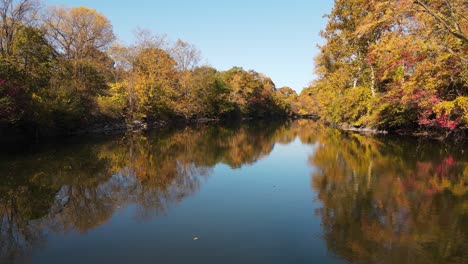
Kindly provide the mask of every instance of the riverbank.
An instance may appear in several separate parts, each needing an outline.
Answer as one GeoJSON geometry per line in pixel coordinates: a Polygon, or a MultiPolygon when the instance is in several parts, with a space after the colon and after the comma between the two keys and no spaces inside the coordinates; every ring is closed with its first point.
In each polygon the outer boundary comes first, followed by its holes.
{"type": "Polygon", "coordinates": [[[448,131],[433,129],[434,130],[424,129],[420,127],[415,129],[403,129],[385,130],[369,127],[356,127],[351,125],[345,124],[339,124],[331,123],[326,121],[322,121],[325,125],[345,131],[356,132],[356,133],[378,135],[384,135],[388,134],[400,136],[404,136],[422,138],[435,139],[441,141],[446,141],[465,142],[467,138],[467,129],[457,129],[448,131]]]}
{"type": "Polygon", "coordinates": [[[0,142],[11,142],[29,140],[37,141],[49,138],[62,138],[91,135],[107,135],[144,132],[148,130],[174,126],[175,127],[180,126],[213,123],[237,123],[245,121],[253,121],[257,120],[261,121],[276,120],[298,120],[302,119],[320,122],[330,127],[345,131],[369,135],[391,135],[420,138],[434,139],[442,141],[466,142],[467,135],[466,130],[443,131],[435,130],[410,129],[384,130],[368,127],[358,127],[347,124],[338,124],[325,121],[314,115],[291,115],[289,116],[263,117],[246,117],[224,118],[198,118],[186,119],[180,118],[165,120],[156,120],[147,122],[140,120],[127,121],[123,120],[115,120],[104,122],[97,122],[88,126],[72,129],[43,129],[31,127],[16,127],[0,125],[0,142]]]}
{"type": "Polygon", "coordinates": [[[0,142],[10,142],[30,140],[37,141],[53,138],[64,138],[91,135],[108,135],[130,133],[137,133],[146,131],[148,130],[174,126],[172,127],[191,125],[213,123],[239,123],[243,121],[264,120],[286,120],[293,117],[279,116],[273,117],[242,117],[220,118],[190,118],[192,119],[177,118],[165,120],[155,120],[151,121],[135,120],[131,121],[121,120],[110,120],[98,122],[91,124],[73,128],[49,128],[39,127],[32,125],[24,125],[13,126],[5,124],[0,124],[0,142]]]}

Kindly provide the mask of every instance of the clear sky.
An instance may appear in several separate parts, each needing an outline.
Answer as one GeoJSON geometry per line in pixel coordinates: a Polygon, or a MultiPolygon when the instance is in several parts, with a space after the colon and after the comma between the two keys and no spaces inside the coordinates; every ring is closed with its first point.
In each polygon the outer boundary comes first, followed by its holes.
{"type": "Polygon", "coordinates": [[[127,44],[132,42],[134,30],[138,27],[150,30],[157,34],[166,34],[171,41],[179,38],[194,44],[201,50],[204,62],[220,70],[226,70],[234,66],[240,66],[247,70],[252,69],[265,74],[273,79],[277,87],[289,86],[299,91],[304,87],[314,78],[313,71],[314,67],[313,58],[318,52],[316,45],[323,41],[319,36],[319,31],[325,27],[326,21],[322,16],[330,12],[333,5],[334,0],[240,0],[218,1],[195,0],[45,0],[46,5],[83,6],[93,8],[107,16],[111,21],[118,39],[127,44]]]}

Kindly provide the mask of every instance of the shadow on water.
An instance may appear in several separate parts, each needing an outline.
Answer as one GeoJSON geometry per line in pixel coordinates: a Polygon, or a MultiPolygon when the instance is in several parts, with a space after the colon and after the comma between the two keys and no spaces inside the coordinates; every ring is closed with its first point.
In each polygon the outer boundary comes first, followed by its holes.
{"type": "Polygon", "coordinates": [[[212,174],[215,164],[225,164],[234,169],[257,162],[271,153],[276,143],[289,144],[297,138],[304,144],[315,144],[316,148],[304,165],[316,168],[311,176],[311,187],[321,205],[315,212],[322,222],[323,241],[329,252],[349,262],[363,263],[462,263],[467,260],[468,212],[468,157],[462,146],[450,147],[439,142],[385,137],[375,137],[349,133],[325,127],[312,121],[299,120],[273,123],[246,123],[231,126],[205,125],[162,129],[146,134],[129,134],[118,137],[78,140],[25,148],[13,153],[4,151],[0,157],[0,259],[11,262],[26,260],[35,252],[45,247],[50,234],[63,235],[72,233],[80,235],[105,224],[119,208],[128,204],[136,204],[136,218],[147,221],[170,213],[170,208],[197,193],[212,174]]]}

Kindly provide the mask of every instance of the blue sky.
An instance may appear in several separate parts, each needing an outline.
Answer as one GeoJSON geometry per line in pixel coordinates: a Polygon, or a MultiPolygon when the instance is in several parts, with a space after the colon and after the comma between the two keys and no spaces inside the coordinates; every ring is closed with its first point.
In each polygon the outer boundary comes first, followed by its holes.
{"type": "Polygon", "coordinates": [[[46,5],[83,6],[93,8],[102,13],[109,18],[114,26],[114,30],[120,41],[128,44],[132,42],[134,30],[138,27],[148,29],[157,34],[166,34],[171,41],[179,38],[194,44],[201,50],[204,62],[220,70],[226,70],[234,66],[240,66],[247,70],[252,69],[270,76],[278,87],[289,86],[299,91],[304,87],[314,78],[313,71],[314,67],[313,58],[318,52],[316,45],[323,41],[319,36],[319,31],[325,27],[327,21],[321,16],[330,12],[333,5],[334,0],[313,0],[265,1],[247,0],[225,1],[189,0],[76,0],[45,0],[46,5]]]}

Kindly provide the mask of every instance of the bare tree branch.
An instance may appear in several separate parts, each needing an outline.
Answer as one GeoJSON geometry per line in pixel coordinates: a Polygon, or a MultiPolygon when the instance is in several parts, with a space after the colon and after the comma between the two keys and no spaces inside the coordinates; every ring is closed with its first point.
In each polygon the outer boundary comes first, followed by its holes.
{"type": "Polygon", "coordinates": [[[447,30],[448,33],[461,40],[465,43],[468,43],[468,39],[464,36],[462,32],[456,32],[453,30],[451,28],[448,24],[448,22],[446,21],[432,10],[429,7],[429,6],[422,1],[420,0],[416,0],[412,3],[414,3],[420,6],[430,15],[437,21],[441,23],[443,27],[447,30]]]}

